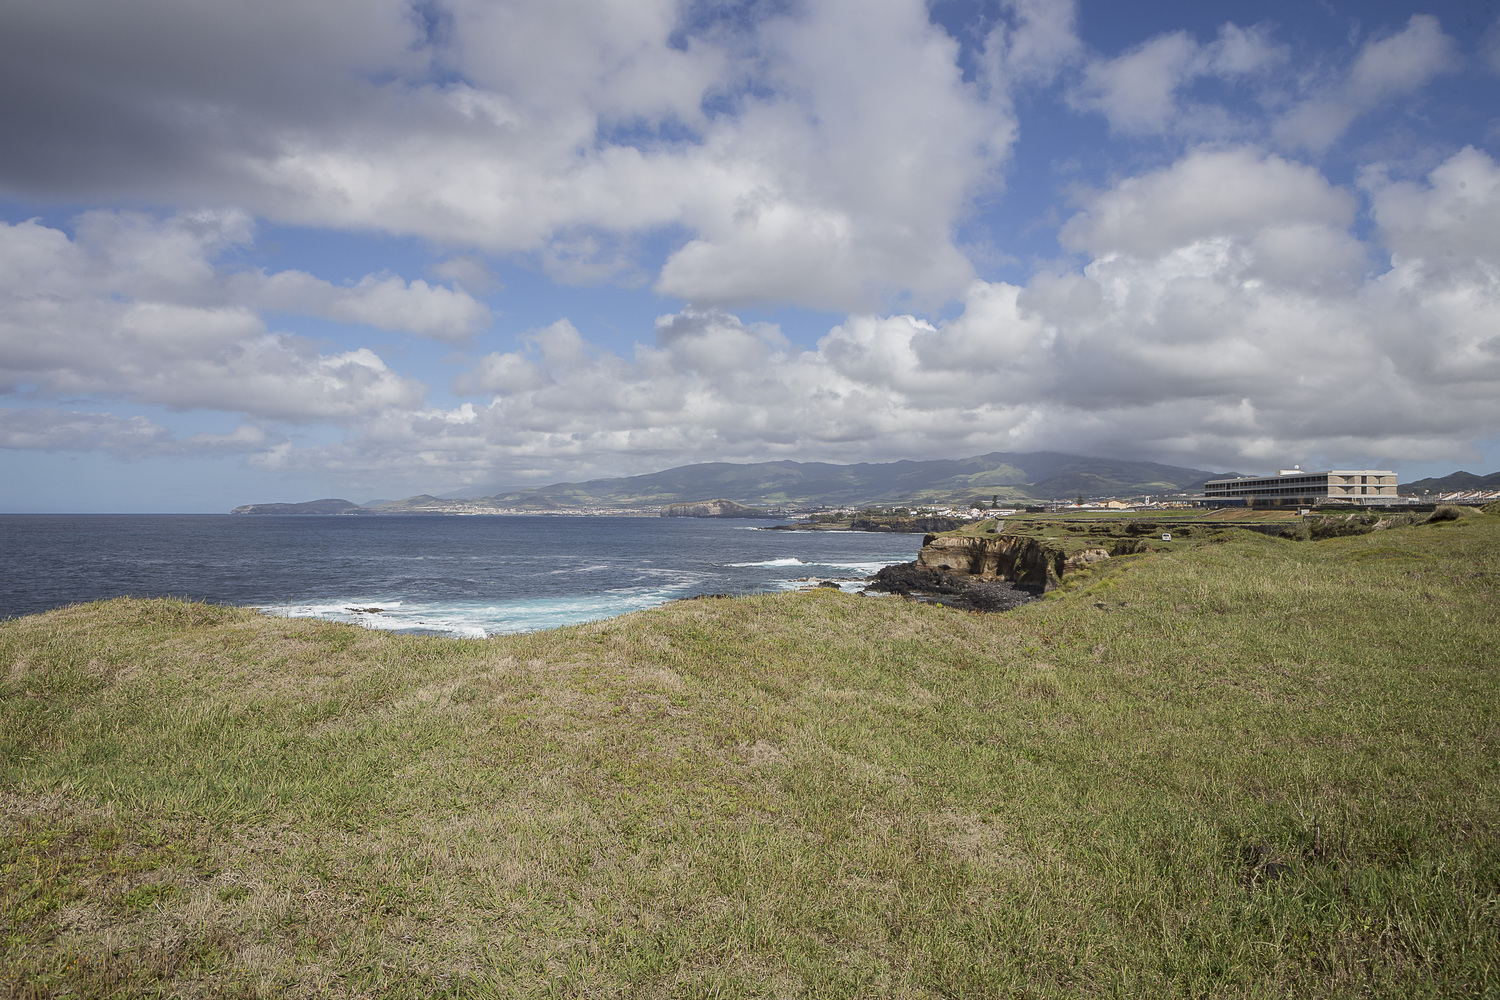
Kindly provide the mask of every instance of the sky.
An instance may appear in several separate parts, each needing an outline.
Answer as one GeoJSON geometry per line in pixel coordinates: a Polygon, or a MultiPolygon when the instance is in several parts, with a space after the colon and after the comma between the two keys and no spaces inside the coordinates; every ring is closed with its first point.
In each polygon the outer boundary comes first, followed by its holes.
{"type": "Polygon", "coordinates": [[[721,461],[874,462],[1048,450],[1254,474],[1291,466],[1395,469],[1403,478],[1500,469],[1500,10],[1495,2],[991,0],[258,0],[7,0],[0,20],[0,512],[220,512],[242,503],[485,492],[721,461]]]}

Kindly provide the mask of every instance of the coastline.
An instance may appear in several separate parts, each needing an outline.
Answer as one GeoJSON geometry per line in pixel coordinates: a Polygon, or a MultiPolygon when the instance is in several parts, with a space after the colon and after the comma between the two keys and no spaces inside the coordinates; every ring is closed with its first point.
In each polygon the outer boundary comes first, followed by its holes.
{"type": "Polygon", "coordinates": [[[240,607],[262,607],[278,614],[373,626],[384,631],[431,630],[467,636],[526,632],[609,618],[696,594],[778,592],[798,588],[797,577],[864,579],[885,566],[913,559],[921,539],[861,534],[768,534],[741,520],[611,516],[244,516],[196,515],[16,515],[7,520],[7,572],[0,582],[0,615],[20,617],[64,606],[123,596],[177,598],[240,607]]]}

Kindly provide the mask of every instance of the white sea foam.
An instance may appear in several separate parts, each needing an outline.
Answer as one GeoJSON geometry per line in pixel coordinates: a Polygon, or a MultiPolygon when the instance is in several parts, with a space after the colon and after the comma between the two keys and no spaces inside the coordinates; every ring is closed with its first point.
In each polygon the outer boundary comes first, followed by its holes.
{"type": "Polygon", "coordinates": [[[846,592],[861,592],[868,577],[890,563],[910,560],[907,550],[858,543],[852,551],[835,551],[821,539],[780,536],[778,544],[730,544],[720,557],[734,562],[683,560],[675,550],[630,552],[619,560],[588,551],[520,567],[520,577],[496,589],[510,592],[484,595],[492,587],[486,573],[466,568],[459,574],[471,589],[467,595],[439,596],[417,590],[406,593],[361,588],[343,600],[284,601],[261,609],[272,615],[325,619],[389,631],[480,638],[491,635],[532,632],[617,616],[699,593],[746,593],[798,590],[827,579],[846,592]],[[572,594],[556,594],[557,589],[587,591],[592,584],[602,589],[572,594]],[[538,586],[524,590],[527,572],[538,586]],[[787,554],[788,547],[802,555],[787,554]]]}
{"type": "Polygon", "coordinates": [[[819,562],[814,565],[835,569],[847,570],[865,576],[873,575],[883,568],[893,563],[910,561],[899,557],[888,560],[860,562],[819,562]]]}
{"type": "Polygon", "coordinates": [[[396,632],[441,634],[464,638],[483,638],[490,635],[524,633],[612,617],[662,604],[681,595],[678,590],[655,588],[624,588],[593,594],[564,597],[525,599],[497,602],[466,601],[444,602],[418,602],[359,598],[340,602],[293,603],[261,606],[261,612],[281,617],[307,617],[396,632]]]}
{"type": "Polygon", "coordinates": [[[282,617],[304,617],[343,622],[373,629],[401,632],[432,632],[467,638],[483,638],[488,632],[473,615],[460,608],[423,602],[407,602],[398,600],[355,599],[341,602],[269,605],[260,607],[261,612],[282,617]]]}
{"type": "Polygon", "coordinates": [[[795,580],[780,581],[778,588],[784,591],[817,590],[823,583],[833,583],[842,591],[846,593],[862,593],[868,584],[868,580],[828,579],[812,577],[806,577],[795,580]]]}

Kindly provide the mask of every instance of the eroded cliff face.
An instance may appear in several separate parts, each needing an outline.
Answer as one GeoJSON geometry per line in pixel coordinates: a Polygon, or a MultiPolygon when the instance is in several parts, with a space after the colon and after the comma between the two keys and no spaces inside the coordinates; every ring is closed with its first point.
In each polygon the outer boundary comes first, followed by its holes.
{"type": "Polygon", "coordinates": [[[968,522],[963,519],[951,517],[929,516],[918,517],[910,516],[857,516],[851,519],[850,529],[856,531],[906,533],[931,533],[952,531],[961,528],[968,522]]]}
{"type": "Polygon", "coordinates": [[[1039,592],[1050,590],[1058,585],[1063,575],[1072,570],[1109,557],[1110,553],[1104,548],[1088,548],[1069,556],[1062,547],[1027,536],[1002,534],[993,536],[953,535],[927,535],[917,558],[916,569],[937,573],[964,574],[983,580],[1000,581],[1039,592]]]}

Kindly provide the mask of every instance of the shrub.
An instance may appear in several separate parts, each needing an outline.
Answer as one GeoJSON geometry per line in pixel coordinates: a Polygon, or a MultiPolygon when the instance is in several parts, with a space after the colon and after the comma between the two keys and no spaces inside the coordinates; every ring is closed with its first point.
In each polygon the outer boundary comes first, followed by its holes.
{"type": "Polygon", "coordinates": [[[1346,518],[1319,518],[1308,526],[1308,535],[1313,540],[1345,536],[1366,534],[1374,530],[1374,522],[1367,522],[1352,515],[1346,518]]]}

